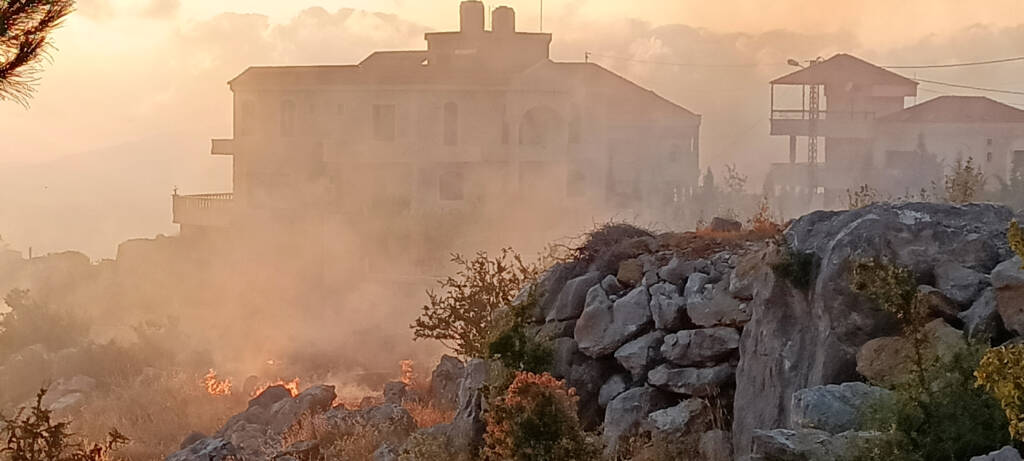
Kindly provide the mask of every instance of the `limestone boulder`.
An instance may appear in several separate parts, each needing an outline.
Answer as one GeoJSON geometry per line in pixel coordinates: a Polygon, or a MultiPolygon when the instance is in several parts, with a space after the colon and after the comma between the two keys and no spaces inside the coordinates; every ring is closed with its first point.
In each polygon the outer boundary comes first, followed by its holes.
{"type": "Polygon", "coordinates": [[[837,385],[833,384],[808,388],[796,392],[793,396],[792,426],[808,429],[816,429],[835,434],[857,429],[864,409],[875,401],[889,395],[889,391],[879,387],[871,386],[861,382],[850,382],[837,385]]]}
{"type": "Polygon", "coordinates": [[[666,335],[660,351],[663,358],[677,365],[686,366],[698,366],[715,364],[730,358],[738,350],[740,335],[738,331],[729,327],[716,327],[712,328],[680,331],[674,334],[666,335]]]}
{"type": "Polygon", "coordinates": [[[937,288],[960,306],[969,306],[989,283],[988,277],[976,271],[969,269],[958,263],[950,261],[944,261],[935,267],[934,272],[937,288]]]}
{"type": "Polygon", "coordinates": [[[600,284],[601,278],[601,274],[595,271],[572,279],[566,282],[561,291],[546,319],[548,322],[575,319],[580,316],[584,308],[588,291],[593,287],[600,284]]]}
{"type": "Polygon", "coordinates": [[[663,282],[652,285],[649,290],[651,299],[650,304],[650,309],[654,322],[655,328],[668,331],[677,330],[687,325],[689,321],[685,307],[686,303],[677,286],[667,282],[663,282]]]}
{"type": "Polygon", "coordinates": [[[653,326],[653,320],[650,309],[650,296],[644,287],[636,287],[626,295],[612,303],[604,292],[598,285],[588,291],[587,306],[575,326],[574,337],[581,352],[593,358],[609,356],[622,345],[648,332],[653,326]]]}
{"type": "Polygon", "coordinates": [[[673,401],[671,396],[658,389],[644,386],[628,390],[620,394],[609,402],[605,413],[602,436],[604,440],[607,454],[614,454],[623,438],[633,434],[640,429],[651,413],[670,406],[673,401]]]}
{"type": "Polygon", "coordinates": [[[1006,446],[999,450],[990,453],[986,455],[976,456],[971,458],[970,461],[1021,461],[1022,459],[1021,455],[1014,447],[1006,446]]]}
{"type": "Polygon", "coordinates": [[[642,380],[646,378],[648,372],[656,366],[662,359],[660,350],[666,335],[663,331],[653,331],[625,344],[615,351],[614,357],[617,362],[631,374],[633,380],[642,380]]]}
{"type": "Polygon", "coordinates": [[[678,394],[700,397],[711,395],[724,385],[732,381],[735,374],[735,367],[729,364],[722,364],[708,368],[678,367],[665,364],[658,367],[649,372],[647,381],[650,385],[666,391],[678,394]]]}
{"type": "Polygon", "coordinates": [[[1006,328],[1017,335],[1024,334],[1024,271],[1020,257],[1015,256],[999,264],[993,271],[991,275],[992,283],[996,291],[997,310],[1002,321],[1006,328]]]}
{"type": "Polygon", "coordinates": [[[963,323],[964,331],[970,339],[992,338],[1002,329],[1002,322],[997,310],[996,288],[989,287],[982,292],[969,309],[958,314],[958,319],[963,323]]]}
{"type": "Polygon", "coordinates": [[[433,403],[439,408],[453,409],[457,406],[458,388],[459,381],[464,373],[465,366],[463,362],[455,357],[447,355],[443,355],[440,361],[431,374],[430,389],[430,396],[433,403]]]}

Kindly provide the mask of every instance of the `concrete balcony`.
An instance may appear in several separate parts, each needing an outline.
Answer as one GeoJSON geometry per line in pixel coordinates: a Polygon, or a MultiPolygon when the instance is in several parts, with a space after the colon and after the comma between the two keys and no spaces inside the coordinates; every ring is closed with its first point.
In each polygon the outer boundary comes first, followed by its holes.
{"type": "MultiPolygon", "coordinates": [[[[813,120],[817,125],[817,136],[822,137],[845,138],[871,138],[874,134],[875,117],[873,112],[861,112],[841,111],[835,112],[819,111],[817,120],[813,120]]],[[[812,122],[810,111],[797,109],[798,110],[773,110],[771,114],[771,135],[809,136],[812,122]]]]}
{"type": "Polygon", "coordinates": [[[183,195],[172,195],[173,222],[181,225],[207,227],[226,227],[230,225],[234,209],[233,193],[217,193],[213,194],[183,195]]]}
{"type": "Polygon", "coordinates": [[[211,155],[225,155],[230,156],[234,155],[235,151],[234,144],[234,139],[211,139],[211,155]]]}

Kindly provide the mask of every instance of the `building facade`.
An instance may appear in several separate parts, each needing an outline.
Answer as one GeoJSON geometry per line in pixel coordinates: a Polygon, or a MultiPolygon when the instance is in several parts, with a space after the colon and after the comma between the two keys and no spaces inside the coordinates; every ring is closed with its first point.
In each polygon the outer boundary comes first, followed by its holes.
{"type": "Polygon", "coordinates": [[[851,192],[869,186],[885,195],[895,197],[913,196],[941,181],[943,173],[958,161],[973,160],[990,180],[987,184],[992,187],[1024,171],[1024,111],[984,97],[962,96],[942,96],[908,107],[907,100],[917,96],[917,82],[847,54],[838,54],[826,60],[813,61],[799,70],[771,81],[771,135],[789,137],[789,162],[773,164],[765,182],[765,192],[786,217],[794,217],[815,209],[845,208],[851,192]],[[799,96],[790,91],[789,98],[776,97],[777,87],[795,88],[799,96]],[[800,140],[808,152],[805,161],[798,161],[800,140]]]}
{"type": "Polygon", "coordinates": [[[491,30],[485,30],[485,5],[477,0],[460,4],[461,26],[458,32],[426,33],[427,50],[375,52],[357,65],[249,68],[229,83],[234,96],[234,137],[213,140],[212,154],[233,157],[233,194],[175,195],[174,218],[184,236],[234,229],[281,257],[328,268],[339,261],[372,264],[374,259],[405,260],[398,271],[415,272],[435,267],[449,252],[491,247],[496,238],[510,244],[540,225],[546,236],[560,228],[577,229],[610,216],[671,223],[696,185],[699,173],[699,116],[595,64],[554,62],[549,57],[550,34],[516,31],[515,12],[506,6],[492,10],[491,30]]]}

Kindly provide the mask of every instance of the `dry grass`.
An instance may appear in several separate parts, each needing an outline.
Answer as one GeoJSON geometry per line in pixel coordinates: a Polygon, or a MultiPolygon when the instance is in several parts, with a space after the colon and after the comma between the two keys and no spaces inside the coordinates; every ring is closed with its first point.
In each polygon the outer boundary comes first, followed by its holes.
{"type": "Polygon", "coordinates": [[[431,427],[440,424],[444,424],[452,422],[455,414],[455,410],[447,410],[435,408],[433,404],[429,403],[425,404],[417,401],[408,401],[403,403],[403,407],[407,410],[416,422],[418,428],[424,428],[431,427]]]}
{"type": "Polygon", "coordinates": [[[201,384],[201,376],[177,371],[164,373],[154,372],[113,386],[108,390],[98,392],[91,396],[89,401],[75,416],[74,430],[89,439],[100,440],[112,427],[116,427],[132,440],[131,444],[119,451],[120,455],[133,460],[162,459],[177,450],[182,440],[194,430],[209,434],[215,431],[232,415],[244,409],[245,402],[234,397],[209,395],[201,384]]]}

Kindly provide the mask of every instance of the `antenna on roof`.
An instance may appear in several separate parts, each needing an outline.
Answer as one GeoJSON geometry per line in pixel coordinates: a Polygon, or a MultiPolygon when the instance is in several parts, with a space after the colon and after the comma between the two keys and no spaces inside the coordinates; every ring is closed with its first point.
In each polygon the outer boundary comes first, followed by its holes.
{"type": "Polygon", "coordinates": [[[543,24],[544,15],[543,0],[540,0],[540,32],[543,32],[544,27],[543,24]]]}

